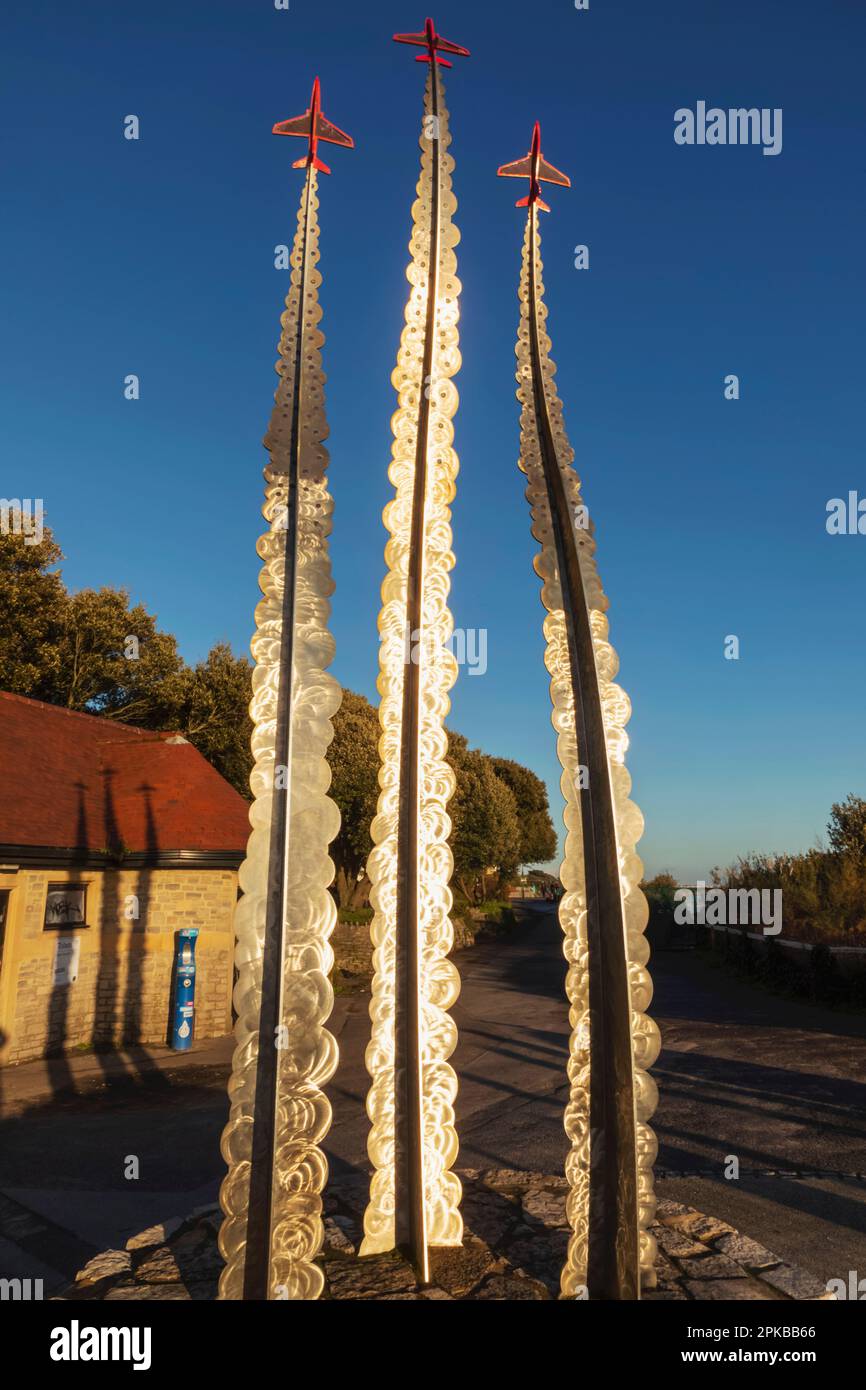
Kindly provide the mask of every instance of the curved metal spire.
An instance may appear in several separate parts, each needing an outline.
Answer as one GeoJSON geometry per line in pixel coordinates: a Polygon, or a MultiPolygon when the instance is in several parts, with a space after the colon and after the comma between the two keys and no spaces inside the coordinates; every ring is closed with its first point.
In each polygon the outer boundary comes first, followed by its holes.
{"type": "Polygon", "coordinates": [[[398,1246],[410,1256],[422,1281],[428,1279],[428,1246],[458,1244],[462,1234],[459,1181],[450,1169],[457,1152],[453,1107],[457,1080],[447,1061],[456,1043],[456,1028],[447,1012],[460,990],[457,970],[446,958],[452,944],[448,800],[454,790],[444,725],[457,666],[446,646],[453,628],[447,602],[452,555],[449,506],[459,463],[451,444],[458,396],[450,380],[459,367],[456,257],[449,129],[438,52],[466,53],[440,37],[430,20],[423,34],[394,36],[396,40],[428,48],[421,60],[429,62],[421,140],[422,160],[407,274],[412,286],[393,382],[398,392],[390,475],[397,493],[383,515],[391,536],[386,549],[389,571],[383,586],[380,637],[381,796],[372,832],[375,848],[367,865],[372,884],[374,964],[371,1042],[366,1056],[371,1083],[367,1109],[373,1125],[367,1145],[374,1167],[362,1255],[398,1246]]]}
{"type": "Polygon", "coordinates": [[[277,371],[281,378],[265,443],[269,453],[263,514],[270,526],[256,547],[263,561],[254,639],[253,717],[252,832],[239,878],[243,894],[236,912],[236,1047],[230,1084],[231,1108],[221,1147],[229,1169],[220,1194],[225,1217],[219,1240],[226,1264],[220,1283],[220,1299],[316,1299],[324,1279],[314,1260],[322,1244],[321,1193],[328,1169],[320,1144],[330,1125],[331,1108],[321,1089],[336,1068],[338,1047],[323,1025],[332,1008],[330,936],[337,913],[328,888],[334,873],[327,849],[339,826],[339,812],[326,793],[329,780],[325,757],[342,692],[326,671],[335,647],[327,626],[333,589],[328,551],[332,506],[326,479],[327,456],[321,347],[318,257],[317,138],[350,145],[352,140],[323,121],[317,80],[309,111],[274,132],[309,137],[309,153],[296,167],[306,167],[291,261],[292,276],[283,317],[277,371]]]}
{"type": "Polygon", "coordinates": [[[573,1233],[561,1287],[565,1296],[575,1296],[582,1286],[593,1299],[638,1299],[642,1266],[650,1280],[655,1245],[645,1231],[654,1210],[651,1167],[656,1143],[646,1123],[655,1105],[654,1086],[644,1071],[658,1053],[658,1030],[642,1012],[651,994],[645,938],[646,904],[639,887],[642,867],[633,849],[643,827],[640,812],[628,799],[630,783],[624,762],[630,706],[623,692],[611,682],[618,662],[607,640],[606,603],[593,557],[595,543],[588,525],[556,390],[546,328],[538,220],[540,179],[567,184],[566,177],[542,160],[537,124],[529,156],[499,173],[530,178],[527,214],[520,292],[521,324],[517,347],[519,398],[522,404],[520,466],[528,475],[534,534],[543,547],[535,566],[544,581],[547,648],[568,830],[562,880],[566,891],[559,910],[570,968],[567,981],[572,1024],[569,1071],[571,1094],[564,1122],[573,1146],[566,1168],[571,1185],[569,1212],[573,1233]]]}

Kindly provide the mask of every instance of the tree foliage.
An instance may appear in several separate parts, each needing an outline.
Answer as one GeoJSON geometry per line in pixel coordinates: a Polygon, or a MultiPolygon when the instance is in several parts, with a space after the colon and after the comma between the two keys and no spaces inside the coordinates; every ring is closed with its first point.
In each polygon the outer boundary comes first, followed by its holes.
{"type": "Polygon", "coordinates": [[[808,942],[825,942],[842,945],[866,945],[866,873],[863,862],[854,848],[853,852],[815,849],[799,854],[768,855],[753,853],[743,856],[719,876],[723,888],[782,890],[783,935],[787,939],[808,942]]]}
{"type": "Polygon", "coordinates": [[[378,742],[380,730],[377,712],[363,696],[345,689],[340,707],[333,719],[334,737],[328,753],[332,774],[331,793],[341,812],[341,827],[329,850],[335,863],[338,900],[343,907],[352,907],[362,895],[366,886],[365,864],[372,847],[369,828],[376,811],[378,795],[378,742]]]}
{"type": "Polygon", "coordinates": [[[848,856],[857,863],[866,867],[866,800],[850,793],[844,802],[833,804],[828,825],[828,837],[832,851],[838,855],[848,856]]]}
{"type": "Polygon", "coordinates": [[[470,749],[464,736],[448,731],[448,760],[455,773],[456,789],[447,809],[453,823],[450,843],[454,860],[454,874],[465,896],[471,900],[483,892],[484,874],[489,870],[497,870],[501,885],[513,876],[520,861],[520,829],[516,799],[510,787],[497,775],[493,758],[477,750],[470,749]]]}
{"type": "Polygon", "coordinates": [[[59,653],[57,645],[67,593],[56,567],[62,557],[61,550],[46,527],[39,545],[26,544],[22,536],[0,532],[0,687],[13,693],[50,701],[54,698],[58,673],[59,653]]]}
{"type": "Polygon", "coordinates": [[[528,866],[544,863],[553,859],[557,851],[557,837],[551,820],[546,786],[542,780],[529,769],[509,759],[493,757],[491,761],[496,776],[509,787],[516,802],[519,830],[519,848],[517,863],[528,866]]]}

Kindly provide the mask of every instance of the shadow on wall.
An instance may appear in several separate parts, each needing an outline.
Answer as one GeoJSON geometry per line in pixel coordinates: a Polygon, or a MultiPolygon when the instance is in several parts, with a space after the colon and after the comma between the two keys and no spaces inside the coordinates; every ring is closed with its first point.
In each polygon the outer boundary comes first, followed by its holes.
{"type": "MultiPolygon", "coordinates": [[[[146,936],[153,870],[159,847],[151,800],[152,787],[145,782],[137,789],[144,799],[146,830],[146,854],[132,894],[121,896],[121,867],[124,846],[118,828],[112,785],[115,772],[108,767],[103,773],[103,832],[105,848],[119,867],[107,867],[102,871],[100,912],[98,926],[98,960],[90,1041],[107,1081],[123,1078],[147,1078],[156,1084],[168,1085],[141,1042],[145,968],[147,956],[146,936]],[[126,938],[126,977],[122,1000],[120,990],[124,938],[126,938]]],[[[71,985],[52,983],[47,1019],[46,1056],[52,1091],[56,1096],[76,1090],[65,1050],[68,1039],[68,1016],[71,985]]],[[[71,860],[72,867],[82,867],[88,862],[88,826],[84,800],[85,784],[76,783],[79,802],[76,849],[71,860]]],[[[169,1000],[166,993],[166,1029],[168,1025],[169,1000]]],[[[60,931],[60,938],[73,933],[60,931]]]]}

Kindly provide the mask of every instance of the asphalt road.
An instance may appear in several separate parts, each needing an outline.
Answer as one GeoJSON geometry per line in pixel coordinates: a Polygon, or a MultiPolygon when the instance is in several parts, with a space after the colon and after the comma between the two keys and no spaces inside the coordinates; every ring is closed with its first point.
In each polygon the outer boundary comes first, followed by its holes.
{"type": "MultiPolygon", "coordinates": [[[[661,1027],[665,1047],[654,1071],[662,1095],[654,1124],[660,1143],[657,1190],[729,1221],[785,1258],[827,1279],[866,1269],[866,1017],[777,998],[727,975],[692,953],[660,953],[651,961],[656,993],[652,1011],[661,1027]],[[739,1160],[740,1177],[726,1180],[723,1167],[731,1154],[739,1160]]],[[[154,1222],[214,1200],[224,1170],[217,1146],[224,1119],[228,1040],[219,1040],[180,1063],[160,1049],[139,1049],[118,1060],[82,1059],[50,1076],[42,1066],[7,1073],[7,1118],[0,1123],[0,1275],[44,1277],[46,1294],[70,1277],[90,1256],[154,1222]],[[81,1093],[57,1097],[45,1093],[72,1080],[81,1093]],[[138,1159],[139,1177],[126,1178],[130,1154],[138,1159]]],[[[460,1078],[458,1107],[459,1167],[508,1166],[560,1172],[566,1149],[561,1121],[568,1033],[559,928],[552,908],[527,908],[526,924],[510,935],[459,954],[463,991],[454,1010],[461,1036],[454,1062],[460,1078]]],[[[341,1067],[330,1087],[335,1119],[327,1145],[334,1170],[365,1169],[367,996],[338,997],[330,1026],[340,1039],[341,1067]]]]}

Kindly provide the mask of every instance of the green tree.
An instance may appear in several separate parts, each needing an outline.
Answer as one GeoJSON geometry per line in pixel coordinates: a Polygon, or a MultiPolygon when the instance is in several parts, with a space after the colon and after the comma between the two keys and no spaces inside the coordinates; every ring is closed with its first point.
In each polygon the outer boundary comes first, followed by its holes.
{"type": "Polygon", "coordinates": [[[340,809],[341,827],[329,850],[336,867],[336,888],[340,907],[355,907],[369,886],[364,869],[371,849],[370,826],[376,812],[378,796],[378,744],[380,729],[377,711],[364,697],[345,689],[341,706],[333,718],[334,736],[327,755],[332,771],[331,795],[340,809]]]}
{"type": "Polygon", "coordinates": [[[455,773],[456,789],[447,809],[453,825],[450,842],[454,861],[455,878],[469,901],[483,893],[485,872],[491,869],[499,871],[501,881],[514,871],[519,860],[520,834],[516,800],[509,786],[497,776],[493,759],[477,750],[470,749],[464,736],[448,731],[448,760],[455,773]]]}
{"type": "Polygon", "coordinates": [[[528,866],[547,862],[555,857],[557,850],[557,837],[550,814],[546,787],[543,781],[529,769],[510,759],[494,757],[491,760],[496,774],[512,791],[516,804],[519,824],[520,840],[517,863],[528,866]]]}
{"type": "Polygon", "coordinates": [[[833,852],[851,858],[857,865],[866,865],[866,800],[850,793],[844,802],[832,804],[830,819],[828,826],[828,838],[833,852]]]}
{"type": "Polygon", "coordinates": [[[175,638],[158,630],[155,618],[140,604],[130,609],[128,592],[105,587],[98,590],[85,589],[67,597],[57,644],[60,660],[54,700],[74,709],[116,718],[143,727],[160,729],[175,726],[183,695],[187,669],[177,650],[175,638]]]}
{"type": "Polygon", "coordinates": [[[656,908],[661,911],[672,912],[676,905],[675,895],[679,886],[675,877],[668,872],[661,872],[652,879],[642,882],[641,887],[647,899],[651,909],[656,908]]]}
{"type": "Polygon", "coordinates": [[[252,723],[248,709],[252,696],[252,664],[247,658],[236,657],[227,643],[218,643],[213,647],[205,660],[192,669],[186,668],[182,680],[182,695],[175,725],[244,797],[250,798],[249,780],[253,762],[251,749],[252,723]]]}
{"type": "Polygon", "coordinates": [[[54,701],[59,669],[58,637],[62,627],[67,596],[61,575],[56,567],[63,555],[49,528],[45,526],[39,545],[28,545],[22,535],[0,533],[0,689],[49,702],[54,701]]]}

